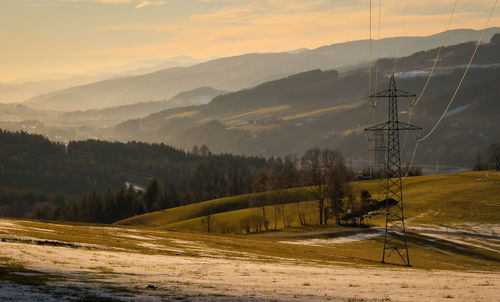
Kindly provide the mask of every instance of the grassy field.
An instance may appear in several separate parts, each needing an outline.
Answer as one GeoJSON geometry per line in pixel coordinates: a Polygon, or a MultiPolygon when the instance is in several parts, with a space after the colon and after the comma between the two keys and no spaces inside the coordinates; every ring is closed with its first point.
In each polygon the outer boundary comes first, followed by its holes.
{"type": "MultiPolygon", "coordinates": [[[[55,301],[60,300],[103,301],[155,301],[159,300],[200,301],[427,301],[495,301],[500,289],[500,237],[496,233],[500,225],[500,172],[471,172],[454,174],[416,177],[405,180],[406,213],[409,218],[408,243],[412,268],[402,267],[397,258],[391,257],[388,264],[380,264],[383,239],[381,227],[382,215],[374,215],[371,228],[351,228],[333,225],[316,226],[314,201],[302,201],[298,206],[310,225],[299,227],[296,203],[284,204],[286,227],[284,227],[281,205],[264,207],[270,228],[274,228],[276,210],[277,230],[248,234],[237,234],[242,218],[262,215],[262,208],[248,208],[258,196],[254,194],[219,199],[130,218],[113,226],[35,221],[0,218],[0,301],[55,301]],[[211,215],[215,228],[235,226],[228,234],[202,233],[202,220],[207,214],[211,215]]],[[[353,182],[355,190],[367,189],[375,193],[376,181],[353,182]]]]}
{"type": "Polygon", "coordinates": [[[354,108],[361,106],[364,102],[365,101],[363,101],[355,103],[324,108],[308,112],[306,112],[280,117],[279,119],[286,121],[292,120],[295,119],[306,118],[322,114],[329,113],[327,112],[346,110],[354,108]]]}
{"type": "MultiPolygon", "coordinates": [[[[492,224],[498,224],[500,220],[500,172],[488,171],[486,172],[472,172],[412,177],[404,179],[405,214],[410,225],[431,225],[443,227],[458,227],[464,229],[476,226],[492,224]]],[[[249,208],[249,202],[254,196],[251,194],[219,199],[137,216],[118,222],[117,225],[148,226],[180,231],[204,231],[202,220],[207,214],[212,214],[212,221],[231,232],[239,233],[243,232],[241,221],[254,215],[262,215],[262,208],[249,208]]],[[[287,226],[299,226],[298,210],[305,216],[307,224],[316,224],[318,220],[314,201],[302,201],[298,207],[296,203],[290,203],[283,206],[266,206],[264,210],[270,227],[281,229],[285,227],[284,219],[287,226]],[[283,219],[283,208],[285,213],[283,219]]],[[[377,181],[357,181],[352,183],[354,191],[367,190],[376,198],[377,181]]],[[[375,215],[367,222],[373,225],[382,225],[384,221],[383,215],[375,215]]]]}
{"type": "MultiPolygon", "coordinates": [[[[78,249],[126,251],[148,255],[186,255],[192,257],[201,257],[208,254],[230,258],[248,254],[262,261],[272,261],[276,258],[302,262],[314,261],[320,264],[335,263],[358,267],[369,265],[383,267],[379,262],[383,239],[371,230],[364,231],[361,235],[368,235],[365,240],[350,240],[350,236],[357,233],[342,232],[345,228],[339,228],[340,233],[302,238],[286,237],[289,232],[246,235],[226,235],[191,232],[166,231],[145,227],[138,227],[74,224],[59,224],[34,221],[0,219],[0,239],[7,242],[78,249]]],[[[474,271],[479,270],[496,271],[500,270],[500,258],[499,251],[489,250],[480,245],[467,245],[467,239],[450,234],[447,238],[437,238],[410,231],[409,236],[409,245],[414,267],[425,269],[467,270],[474,271]],[[461,238],[462,242],[456,243],[452,238],[461,238]]],[[[315,227],[309,227],[310,231],[319,230],[315,227]]],[[[319,229],[333,230],[325,226],[319,229]]],[[[308,227],[295,230],[304,231],[308,227]]]]}
{"type": "Polygon", "coordinates": [[[412,232],[408,235],[412,268],[380,263],[381,237],[371,233],[358,234],[358,240],[352,240],[352,235],[339,233],[337,237],[321,236],[301,239],[259,235],[223,235],[194,232],[175,232],[142,227],[69,224],[7,219],[0,219],[0,301],[56,301],[60,300],[83,301],[290,301],[414,301],[438,301],[455,298],[460,301],[494,301],[500,288],[500,259],[498,252],[486,249],[486,244],[467,244],[467,239],[452,235],[442,239],[412,232]],[[359,236],[367,236],[362,241],[359,236]]]}
{"type": "Polygon", "coordinates": [[[259,194],[249,194],[247,195],[243,195],[212,200],[189,205],[160,211],[154,212],[132,217],[122,220],[115,224],[120,225],[143,226],[150,226],[164,229],[168,226],[172,224],[204,216],[206,215],[248,208],[252,198],[259,194]]]}

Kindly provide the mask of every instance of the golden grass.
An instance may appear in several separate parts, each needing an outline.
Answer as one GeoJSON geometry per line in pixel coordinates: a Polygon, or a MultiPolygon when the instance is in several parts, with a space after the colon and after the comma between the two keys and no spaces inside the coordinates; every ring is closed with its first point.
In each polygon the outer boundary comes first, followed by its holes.
{"type": "Polygon", "coordinates": [[[267,107],[247,112],[239,114],[226,117],[221,120],[226,121],[228,121],[238,119],[243,117],[247,117],[253,115],[265,114],[284,110],[288,109],[290,107],[287,105],[280,105],[282,106],[277,106],[267,107]]]}
{"type": "MultiPolygon", "coordinates": [[[[410,177],[403,180],[405,204],[405,215],[412,224],[430,224],[443,226],[452,224],[481,223],[498,223],[500,215],[500,173],[492,171],[486,172],[472,172],[414,177],[410,177]]],[[[186,230],[202,230],[200,219],[211,212],[215,220],[238,233],[242,231],[237,227],[245,216],[262,214],[260,208],[248,209],[248,203],[252,196],[252,194],[219,199],[137,216],[122,220],[117,224],[152,226],[165,229],[186,230]]],[[[377,191],[377,180],[357,181],[352,183],[354,192],[367,189],[376,199],[377,191]]],[[[290,227],[299,225],[298,211],[295,203],[284,205],[286,215],[285,219],[290,227]]],[[[306,213],[311,224],[317,223],[313,200],[299,204],[302,212],[306,213]]],[[[274,207],[269,205],[265,209],[266,217],[274,229],[274,207]]],[[[368,222],[377,225],[383,225],[383,217],[377,216],[368,222]]],[[[284,227],[281,210],[278,206],[278,228],[284,227]]]]}
{"type": "MultiPolygon", "coordinates": [[[[144,254],[155,254],[176,255],[178,249],[182,255],[199,257],[200,250],[186,248],[190,243],[205,246],[205,248],[230,257],[244,254],[253,255],[253,261],[274,261],[272,257],[276,257],[299,263],[349,265],[350,267],[385,266],[379,262],[383,243],[381,237],[376,237],[372,239],[324,246],[302,245],[283,243],[283,239],[278,237],[269,237],[241,235],[227,235],[186,232],[172,232],[149,228],[111,227],[92,225],[48,223],[36,221],[14,220],[1,219],[3,222],[10,221],[23,227],[16,231],[15,237],[26,238],[37,238],[41,240],[75,243],[78,248],[105,250],[138,252],[144,254]],[[152,237],[156,245],[164,246],[164,249],[155,249],[143,244],[151,242],[152,237]]],[[[497,253],[486,253],[482,250],[459,244],[452,244],[447,241],[439,240],[416,234],[409,234],[409,245],[413,267],[423,269],[444,269],[464,271],[498,271],[500,267],[500,259],[497,253]]],[[[0,237],[13,237],[8,232],[0,230],[0,237]]],[[[397,259],[393,259],[396,265],[397,259]]]]}
{"type": "Polygon", "coordinates": [[[247,208],[249,200],[253,197],[251,193],[246,195],[242,195],[217,199],[165,210],[149,213],[128,218],[120,221],[114,224],[121,225],[131,225],[148,226],[164,228],[168,225],[178,222],[207,215],[207,214],[223,212],[238,209],[247,208]]]}
{"type": "Polygon", "coordinates": [[[489,171],[487,172],[478,172],[456,173],[444,175],[435,175],[411,178],[407,178],[404,182],[405,212],[406,216],[412,219],[412,223],[445,224],[468,223],[499,223],[500,213],[500,172],[489,171]]]}
{"type": "Polygon", "coordinates": [[[249,132],[253,134],[256,134],[261,132],[268,131],[279,128],[281,126],[277,124],[246,124],[248,125],[230,127],[227,129],[232,129],[241,130],[249,132]]]}
{"type": "Polygon", "coordinates": [[[335,106],[320,109],[308,112],[301,113],[280,117],[279,119],[286,121],[292,120],[295,119],[304,118],[321,114],[323,114],[334,111],[338,111],[350,109],[358,107],[362,105],[363,101],[362,102],[358,102],[350,104],[335,106]]]}
{"type": "Polygon", "coordinates": [[[167,119],[165,120],[176,118],[184,118],[193,117],[197,115],[200,111],[185,111],[187,112],[183,112],[176,114],[170,115],[164,118],[167,119]]]}
{"type": "MultiPolygon", "coordinates": [[[[245,217],[249,217],[253,215],[261,216],[264,214],[268,222],[268,230],[279,230],[291,226],[300,226],[297,203],[290,203],[281,205],[270,205],[262,207],[250,208],[213,214],[211,218],[214,224],[213,228],[219,233],[225,232],[236,233],[241,233],[245,232],[241,222],[245,217]],[[283,216],[283,209],[285,214],[283,216]]],[[[160,228],[164,229],[182,231],[205,231],[202,221],[205,218],[202,216],[165,225],[160,228]]],[[[300,210],[305,219],[307,225],[314,225],[318,224],[318,220],[316,211],[315,202],[306,201],[299,203],[300,210]]],[[[251,231],[255,232],[255,227],[251,226],[251,231]]]]}
{"type": "Polygon", "coordinates": [[[367,126],[359,126],[361,127],[357,127],[349,129],[348,129],[342,132],[341,134],[343,137],[348,136],[354,133],[358,134],[363,132],[366,127],[367,126]]]}
{"type": "Polygon", "coordinates": [[[261,119],[265,117],[269,116],[269,114],[289,109],[289,106],[285,105],[280,106],[275,106],[263,108],[239,114],[222,117],[218,119],[222,121],[227,125],[236,125],[245,122],[249,119],[261,119]]]}

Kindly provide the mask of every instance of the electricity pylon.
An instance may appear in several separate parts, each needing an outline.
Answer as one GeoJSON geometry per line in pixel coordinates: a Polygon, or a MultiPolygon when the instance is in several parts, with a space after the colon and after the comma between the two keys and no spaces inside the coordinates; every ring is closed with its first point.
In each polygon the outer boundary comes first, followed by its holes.
{"type": "MultiPolygon", "coordinates": [[[[374,106],[379,98],[388,98],[388,121],[365,129],[365,134],[374,141],[374,150],[377,164],[381,174],[380,178],[384,180],[383,192],[379,187],[379,194],[385,193],[386,209],[386,219],[384,237],[384,245],[382,257],[382,264],[396,252],[400,257],[405,265],[410,266],[410,262],[406,234],[404,216],[404,209],[400,150],[399,131],[413,131],[419,134],[422,128],[398,121],[398,98],[405,98],[410,99],[416,97],[416,95],[396,88],[394,75],[391,75],[389,89],[370,95],[370,100],[374,106]],[[383,169],[379,168],[383,165],[383,169]]],[[[410,101],[410,106],[414,105],[410,101]]]]}

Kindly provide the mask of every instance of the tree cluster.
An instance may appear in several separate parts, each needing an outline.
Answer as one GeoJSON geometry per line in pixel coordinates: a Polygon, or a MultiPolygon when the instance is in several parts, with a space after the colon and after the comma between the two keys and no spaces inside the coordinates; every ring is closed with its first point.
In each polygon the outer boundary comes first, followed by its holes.
{"type": "Polygon", "coordinates": [[[495,143],[490,145],[489,152],[489,161],[483,161],[480,154],[477,155],[476,162],[471,170],[476,171],[482,171],[491,170],[495,169],[496,171],[500,171],[500,143],[495,143]]]}
{"type": "MultiPolygon", "coordinates": [[[[83,195],[93,192],[117,191],[124,186],[125,182],[146,186],[152,178],[158,180],[159,191],[164,198],[154,202],[148,201],[143,208],[145,212],[226,196],[250,193],[252,176],[266,169],[276,160],[227,154],[213,154],[203,145],[199,154],[193,154],[162,144],[151,144],[135,142],[123,143],[92,140],[71,142],[66,145],[49,141],[45,136],[0,130],[0,208],[0,214],[4,216],[51,218],[55,209],[82,199],[83,195]]],[[[87,199],[97,199],[87,195],[87,199]]]]}
{"type": "MultiPolygon", "coordinates": [[[[133,142],[124,144],[98,141],[94,140],[71,142],[67,146],[49,141],[41,136],[24,133],[13,133],[0,130],[0,154],[4,160],[0,164],[2,185],[0,189],[0,215],[86,222],[109,223],[132,216],[154,211],[222,197],[261,192],[265,193],[251,195],[247,206],[255,208],[255,214],[240,223],[250,230],[263,230],[276,229],[279,219],[285,227],[289,225],[285,204],[294,203],[302,226],[311,222],[300,202],[314,200],[318,224],[339,223],[360,216],[366,206],[366,196],[359,199],[355,198],[349,183],[355,176],[347,167],[341,154],[331,150],[310,149],[301,157],[294,155],[269,159],[221,154],[214,154],[205,146],[193,148],[192,152],[186,152],[161,144],[149,144],[133,142]],[[124,186],[126,181],[145,186],[145,191],[124,186]],[[265,208],[270,206],[273,210],[270,218],[265,208]]],[[[215,222],[208,211],[203,221],[205,230],[213,230],[215,222]]]]}

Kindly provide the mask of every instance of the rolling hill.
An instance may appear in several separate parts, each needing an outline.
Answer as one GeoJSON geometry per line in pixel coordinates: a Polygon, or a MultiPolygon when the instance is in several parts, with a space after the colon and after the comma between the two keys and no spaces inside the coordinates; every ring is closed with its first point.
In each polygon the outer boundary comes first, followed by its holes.
{"type": "Polygon", "coordinates": [[[227,93],[227,91],[222,91],[207,87],[201,87],[182,92],[167,100],[160,101],[135,103],[133,104],[107,108],[101,109],[96,109],[84,111],[76,111],[60,113],[55,120],[59,124],[85,126],[83,125],[104,126],[111,126],[130,119],[142,117],[161,111],[172,108],[206,104],[216,96],[227,93]]]}
{"type": "Polygon", "coordinates": [[[46,135],[49,139],[66,143],[70,141],[75,140],[101,137],[104,130],[117,124],[131,119],[143,117],[156,112],[171,108],[189,105],[204,104],[208,103],[214,97],[228,92],[218,90],[208,87],[200,87],[189,91],[182,92],[167,100],[152,102],[144,102],[108,108],[83,111],[59,112],[40,110],[33,109],[20,104],[0,104],[0,114],[3,118],[0,122],[0,128],[12,131],[26,131],[46,135]]]}
{"type": "MultiPolygon", "coordinates": [[[[496,224],[500,215],[500,172],[488,171],[484,172],[469,172],[412,177],[404,179],[405,211],[408,226],[424,226],[445,227],[476,231],[487,229],[494,232],[498,231],[496,224]]],[[[237,233],[244,233],[243,228],[240,223],[243,218],[253,215],[262,213],[260,208],[253,208],[250,201],[265,193],[257,193],[213,200],[145,214],[125,219],[115,223],[116,225],[139,226],[147,226],[166,230],[189,231],[203,231],[201,220],[207,215],[211,215],[217,232],[223,232],[217,228],[217,224],[226,227],[237,233]]],[[[368,190],[376,198],[377,180],[371,181],[358,181],[352,183],[355,192],[362,190],[368,190]]],[[[288,226],[300,226],[297,214],[297,204],[286,204],[286,218],[288,226]]],[[[314,202],[306,199],[300,205],[302,211],[306,211],[314,224],[316,214],[314,202]]],[[[383,225],[382,213],[374,215],[369,223],[379,226],[383,225]]],[[[273,205],[269,205],[266,209],[266,214],[272,226],[274,223],[273,205]]],[[[277,223],[280,229],[284,227],[281,214],[279,214],[277,223]]]]}
{"type": "MultiPolygon", "coordinates": [[[[407,178],[406,188],[408,219],[407,235],[412,267],[401,266],[395,253],[380,264],[380,253],[384,244],[382,229],[376,221],[373,228],[351,228],[336,226],[321,228],[309,226],[257,234],[215,234],[196,231],[201,225],[199,218],[190,219],[187,213],[194,209],[186,207],[136,217],[126,221],[127,225],[74,224],[70,223],[0,218],[0,245],[2,249],[0,260],[0,296],[12,300],[68,300],[97,301],[134,300],[217,301],[281,300],[396,301],[401,299],[431,301],[442,301],[452,299],[467,301],[479,300],[494,301],[498,295],[499,269],[498,230],[500,173],[491,171],[407,178]],[[155,222],[160,224],[146,226],[146,222],[155,222]]],[[[233,212],[228,206],[225,212],[212,215],[218,233],[223,221],[229,225],[252,213],[251,208],[233,212]]],[[[376,186],[370,182],[359,182],[359,187],[368,188],[376,186]]],[[[228,204],[223,199],[207,202],[216,205],[228,204]]],[[[206,207],[207,203],[201,203],[198,209],[206,207]]]]}

